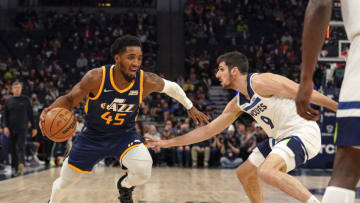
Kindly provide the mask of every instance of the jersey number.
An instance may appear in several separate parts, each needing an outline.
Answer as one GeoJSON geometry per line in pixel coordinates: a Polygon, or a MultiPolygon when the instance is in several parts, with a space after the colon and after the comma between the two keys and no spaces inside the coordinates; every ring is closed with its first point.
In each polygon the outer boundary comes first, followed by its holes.
{"type": "Polygon", "coordinates": [[[274,127],[274,126],[270,118],[263,116],[260,117],[263,122],[268,125],[270,125],[271,129],[275,128],[274,127]]]}
{"type": "Polygon", "coordinates": [[[126,116],[126,113],[117,113],[114,118],[113,120],[113,116],[109,116],[110,112],[106,112],[101,115],[101,118],[105,120],[107,125],[111,124],[114,125],[121,125],[123,124],[125,120],[124,118],[119,118],[122,116],[126,116]]]}

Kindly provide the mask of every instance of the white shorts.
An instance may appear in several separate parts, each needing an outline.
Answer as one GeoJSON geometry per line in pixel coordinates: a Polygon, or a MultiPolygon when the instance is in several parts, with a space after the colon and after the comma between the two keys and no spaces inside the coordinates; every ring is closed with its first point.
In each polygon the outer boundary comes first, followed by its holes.
{"type": "Polygon", "coordinates": [[[336,131],[334,137],[335,144],[339,146],[360,146],[360,136],[358,132],[360,131],[360,90],[359,92],[360,86],[360,36],[356,36],[351,42],[350,50],[348,56],[346,63],[345,73],[341,88],[338,107],[337,114],[337,120],[336,131]]]}
{"type": "Polygon", "coordinates": [[[253,164],[258,168],[265,160],[265,159],[270,153],[280,155],[286,163],[287,169],[286,171],[288,172],[294,169],[298,166],[305,163],[309,160],[316,156],[319,152],[321,148],[321,135],[320,130],[316,123],[316,125],[303,125],[296,128],[287,136],[283,138],[278,139],[270,138],[265,140],[259,144],[257,146],[250,155],[248,159],[253,164]]]}

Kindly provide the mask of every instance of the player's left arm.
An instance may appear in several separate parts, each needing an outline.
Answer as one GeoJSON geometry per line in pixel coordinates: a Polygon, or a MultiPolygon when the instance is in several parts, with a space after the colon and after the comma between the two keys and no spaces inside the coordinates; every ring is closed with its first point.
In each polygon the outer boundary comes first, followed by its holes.
{"type": "Polygon", "coordinates": [[[207,116],[196,109],[191,101],[186,95],[182,88],[176,83],[165,79],[161,77],[154,73],[148,72],[144,72],[143,81],[144,79],[144,85],[143,83],[144,89],[144,93],[143,91],[144,98],[153,92],[157,92],[164,93],[173,98],[183,105],[187,110],[189,115],[193,120],[196,124],[202,123],[201,124],[201,126],[204,122],[208,123],[209,122],[209,118],[207,116]]]}
{"type": "MultiPolygon", "coordinates": [[[[299,84],[283,76],[275,74],[269,73],[264,73],[262,74],[256,75],[252,81],[252,85],[255,91],[260,95],[266,97],[275,96],[288,98],[295,99],[299,88],[299,84]]],[[[318,105],[323,106],[335,112],[336,112],[338,103],[315,90],[313,90],[311,95],[310,102],[318,105]]]]}

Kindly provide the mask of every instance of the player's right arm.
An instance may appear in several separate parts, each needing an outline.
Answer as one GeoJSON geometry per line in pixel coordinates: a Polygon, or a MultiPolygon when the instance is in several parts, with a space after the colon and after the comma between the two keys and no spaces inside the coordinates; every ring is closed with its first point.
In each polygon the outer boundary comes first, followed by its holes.
{"type": "Polygon", "coordinates": [[[235,121],[242,112],[237,104],[238,101],[236,96],[229,102],[224,110],[221,115],[207,125],[197,128],[184,135],[176,137],[172,139],[166,140],[157,140],[147,137],[149,145],[156,148],[166,148],[176,146],[182,146],[200,142],[208,139],[220,133],[231,124],[235,121]]]}
{"type": "Polygon", "coordinates": [[[42,123],[44,122],[45,116],[48,111],[53,108],[60,107],[65,108],[70,110],[72,108],[78,105],[85,97],[91,93],[95,96],[99,91],[102,80],[102,75],[103,73],[102,68],[96,68],[87,72],[81,80],[81,81],[76,84],[67,94],[59,97],[47,108],[45,108],[42,112],[40,116],[40,123],[39,123],[41,131],[44,133],[42,129],[42,123]]]}
{"type": "Polygon", "coordinates": [[[332,0],[309,0],[306,11],[305,16],[302,40],[302,63],[301,80],[299,90],[297,94],[296,101],[297,110],[298,114],[306,119],[311,120],[316,120],[317,114],[315,110],[310,107],[309,102],[313,92],[313,75],[317,61],[319,55],[325,39],[326,31],[328,25],[331,17],[332,5],[332,0]]]}

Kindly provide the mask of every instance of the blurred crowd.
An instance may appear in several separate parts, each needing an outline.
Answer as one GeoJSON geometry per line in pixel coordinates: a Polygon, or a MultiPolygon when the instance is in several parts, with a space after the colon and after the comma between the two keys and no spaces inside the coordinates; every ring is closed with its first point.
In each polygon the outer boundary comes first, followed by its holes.
{"type": "Polygon", "coordinates": [[[52,1],[46,0],[19,0],[19,4],[22,6],[34,7],[37,6],[62,6],[60,7],[67,6],[72,6],[93,7],[103,7],[107,6],[125,8],[156,8],[156,0],[115,0],[117,1],[111,0],[75,0],[77,1],[69,0],[50,0],[52,1]]]}
{"type": "MultiPolygon", "coordinates": [[[[107,13],[101,10],[90,12],[82,10],[69,9],[65,12],[53,11],[40,12],[33,10],[19,10],[14,21],[17,31],[1,31],[0,39],[7,39],[0,44],[0,112],[5,101],[11,94],[11,82],[18,78],[23,84],[23,94],[29,97],[33,105],[34,115],[37,121],[42,109],[50,104],[58,97],[69,91],[89,69],[113,62],[109,49],[114,39],[125,34],[137,35],[143,43],[143,69],[156,72],[156,60],[158,49],[156,15],[143,10],[129,10],[115,14],[107,13]],[[5,47],[8,52],[1,52],[5,47]]],[[[293,0],[288,1],[272,0],[265,1],[257,0],[189,0],[184,7],[184,16],[185,74],[177,76],[175,80],[184,90],[195,106],[214,120],[213,111],[214,107],[208,93],[211,86],[219,84],[214,75],[217,56],[227,51],[238,50],[248,57],[250,65],[250,72],[270,72],[280,74],[298,82],[301,68],[301,34],[306,2],[293,0]]],[[[150,150],[156,166],[211,167],[233,168],[244,162],[254,147],[267,137],[261,127],[247,117],[242,116],[224,132],[207,141],[189,146],[157,150],[150,150]]],[[[165,139],[182,135],[195,127],[187,116],[187,112],[179,103],[163,94],[152,94],[142,102],[137,124],[137,128],[140,134],[165,139]]],[[[47,164],[59,165],[69,143],[54,143],[42,136],[39,129],[37,135],[27,141],[29,164],[43,164],[39,159],[31,158],[35,155],[47,164]]],[[[315,74],[315,87],[325,84],[329,86],[340,86],[343,75],[343,63],[335,66],[320,65],[315,74]]],[[[9,163],[7,140],[0,127],[1,140],[0,161],[5,164],[9,163]]],[[[125,7],[138,7],[142,8],[153,5],[155,1],[119,1],[125,7]]],[[[84,124],[83,102],[74,111],[78,121],[77,135],[84,124]]],[[[103,164],[116,167],[119,163],[116,159],[109,157],[103,164]]],[[[22,1],[25,4],[46,2],[45,1],[22,1]]]]}

